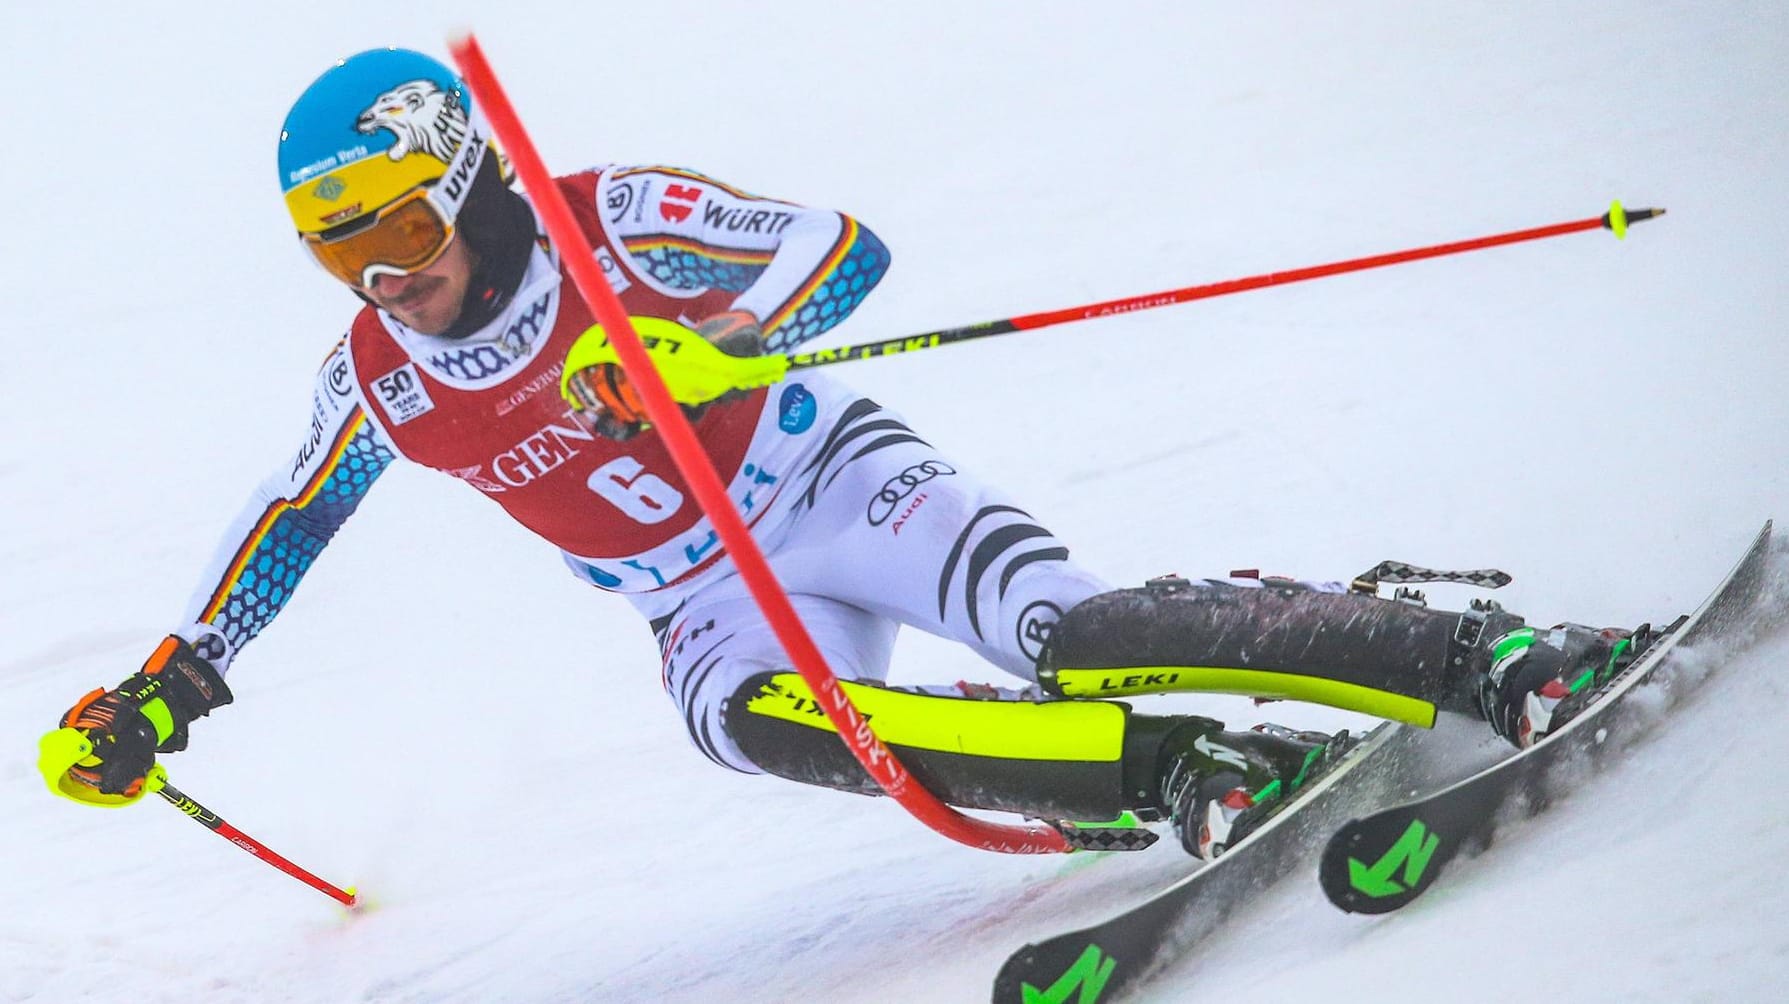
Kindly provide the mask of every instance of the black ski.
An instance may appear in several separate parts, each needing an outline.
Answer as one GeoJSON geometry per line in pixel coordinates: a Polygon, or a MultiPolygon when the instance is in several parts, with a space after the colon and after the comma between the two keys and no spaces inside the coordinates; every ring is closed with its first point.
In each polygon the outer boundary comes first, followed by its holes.
{"type": "Polygon", "coordinates": [[[1645,651],[1640,658],[1604,685],[1592,704],[1553,735],[1454,784],[1429,795],[1348,822],[1332,835],[1320,860],[1320,882],[1329,899],[1343,911],[1376,914],[1399,909],[1433,885],[1448,862],[1465,848],[1487,845],[1498,822],[1516,813],[1531,815],[1544,809],[1548,800],[1565,787],[1557,768],[1576,761],[1595,760],[1639,731],[1643,722],[1622,699],[1637,687],[1663,675],[1654,672],[1671,663],[1674,649],[1700,639],[1722,638],[1752,624],[1764,613],[1781,616],[1782,598],[1770,596],[1771,523],[1766,523],[1741,561],[1700,607],[1645,651]]]}
{"type": "Polygon", "coordinates": [[[1006,960],[995,981],[992,999],[999,1004],[1084,1004],[1111,1000],[1216,928],[1234,907],[1309,860],[1324,832],[1363,804],[1378,804],[1397,795],[1405,764],[1420,759],[1406,755],[1425,731],[1387,723],[1376,727],[1312,782],[1223,855],[1153,897],[1103,923],[1025,946],[1006,960]]]}

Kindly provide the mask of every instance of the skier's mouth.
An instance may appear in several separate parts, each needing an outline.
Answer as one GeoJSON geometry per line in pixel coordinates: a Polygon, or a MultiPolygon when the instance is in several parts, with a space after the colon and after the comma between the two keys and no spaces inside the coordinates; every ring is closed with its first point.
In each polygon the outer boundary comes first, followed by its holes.
{"type": "Polygon", "coordinates": [[[390,307],[410,312],[417,310],[433,299],[445,283],[443,279],[429,277],[427,278],[415,278],[402,293],[390,298],[386,301],[390,307]]]}

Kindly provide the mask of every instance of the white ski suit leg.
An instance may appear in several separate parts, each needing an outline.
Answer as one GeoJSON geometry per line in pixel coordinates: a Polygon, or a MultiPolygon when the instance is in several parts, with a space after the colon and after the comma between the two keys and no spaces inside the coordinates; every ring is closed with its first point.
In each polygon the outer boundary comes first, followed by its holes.
{"type": "MultiPolygon", "coordinates": [[[[831,669],[842,679],[884,681],[898,624],[907,624],[964,643],[1006,672],[1032,681],[1043,640],[1062,612],[1108,586],[1069,560],[1068,549],[1020,508],[947,461],[892,413],[862,399],[844,409],[797,479],[794,516],[767,558],[831,669]]],[[[635,600],[653,620],[664,657],[664,685],[684,716],[692,740],[708,757],[737,770],[757,772],[722,728],[726,701],[747,678],[759,673],[792,667],[729,560],[724,565],[685,587],[674,586],[635,600]]]]}

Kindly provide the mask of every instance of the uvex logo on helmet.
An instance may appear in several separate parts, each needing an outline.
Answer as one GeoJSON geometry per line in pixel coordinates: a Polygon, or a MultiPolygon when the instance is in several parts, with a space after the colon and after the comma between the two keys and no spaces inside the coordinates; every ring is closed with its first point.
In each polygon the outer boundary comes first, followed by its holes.
{"type": "Polygon", "coordinates": [[[397,140],[385,153],[392,162],[416,153],[433,157],[449,168],[440,183],[441,203],[451,219],[463,202],[482,159],[487,140],[471,128],[467,112],[458,92],[445,90],[432,80],[417,78],[382,94],[356,118],[355,129],[366,136],[385,129],[397,140]]]}

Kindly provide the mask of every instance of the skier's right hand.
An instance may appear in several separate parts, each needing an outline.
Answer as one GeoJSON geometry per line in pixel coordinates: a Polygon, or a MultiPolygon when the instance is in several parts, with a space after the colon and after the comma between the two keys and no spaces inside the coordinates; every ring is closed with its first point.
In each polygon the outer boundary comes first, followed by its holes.
{"type": "Polygon", "coordinates": [[[578,370],[567,377],[566,386],[579,403],[577,411],[596,433],[610,440],[624,441],[639,433],[648,419],[643,402],[620,366],[609,363],[578,370]]]}
{"type": "Polygon", "coordinates": [[[232,701],[232,696],[219,671],[180,637],[171,635],[157,648],[141,671],[111,690],[97,689],[86,695],[61,717],[61,727],[40,739],[39,767],[51,791],[84,804],[114,807],[133,803],[160,787],[154,760],[156,752],[176,752],[187,748],[187,724],[232,701]]]}
{"type": "MultiPolygon", "coordinates": [[[[564,388],[577,413],[592,431],[610,440],[626,441],[644,429],[649,418],[643,401],[622,367],[612,362],[575,369],[566,376],[564,388]]],[[[743,358],[763,355],[765,351],[764,333],[755,315],[746,310],[730,310],[704,319],[691,329],[726,355],[743,358]]],[[[687,419],[693,423],[703,415],[709,405],[733,399],[744,391],[730,390],[698,403],[686,403],[681,406],[687,419]]]]}

